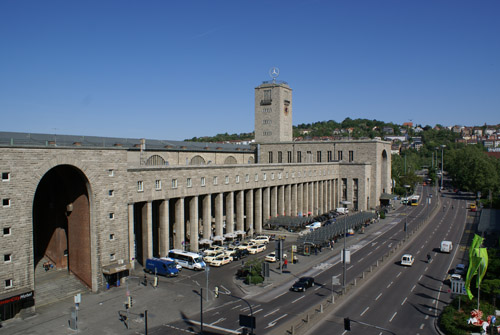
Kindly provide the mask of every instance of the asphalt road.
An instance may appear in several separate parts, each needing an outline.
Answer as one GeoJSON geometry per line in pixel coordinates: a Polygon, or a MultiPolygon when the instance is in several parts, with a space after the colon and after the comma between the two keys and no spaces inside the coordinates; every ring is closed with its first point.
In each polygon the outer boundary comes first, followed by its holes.
{"type": "Polygon", "coordinates": [[[460,262],[461,255],[457,258],[457,253],[464,253],[460,249],[460,244],[468,217],[465,200],[454,199],[450,197],[443,197],[443,203],[446,207],[439,211],[433,219],[407,246],[400,251],[394,261],[381,271],[345,303],[340,306],[307,334],[437,334],[435,327],[435,322],[442,308],[450,302],[451,298],[449,287],[443,283],[449,270],[460,262]],[[415,256],[415,262],[412,267],[404,267],[399,264],[398,259],[404,253],[409,253],[415,256]],[[439,253],[439,248],[441,240],[449,240],[453,242],[455,248],[451,254],[439,253]],[[351,322],[351,332],[344,331],[344,325],[343,320],[346,316],[356,322],[351,322]],[[431,262],[427,263],[426,254],[431,253],[431,262]]]}

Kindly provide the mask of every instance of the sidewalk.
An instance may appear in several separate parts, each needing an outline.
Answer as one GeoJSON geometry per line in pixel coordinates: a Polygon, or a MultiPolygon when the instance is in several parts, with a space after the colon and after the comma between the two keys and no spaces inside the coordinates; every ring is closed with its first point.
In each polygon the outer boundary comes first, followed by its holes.
{"type": "MultiPolygon", "coordinates": [[[[126,315],[124,304],[127,300],[127,283],[123,283],[121,287],[115,287],[103,292],[83,294],[81,298],[78,314],[78,331],[69,328],[72,310],[75,306],[73,297],[48,305],[37,308],[35,316],[19,317],[3,322],[0,334],[17,334],[22,335],[49,334],[53,335],[70,334],[144,334],[145,323],[140,314],[148,310],[148,329],[179,319],[183,315],[192,315],[199,311],[200,301],[199,297],[193,293],[191,285],[184,285],[178,282],[174,284],[167,278],[159,277],[159,285],[156,289],[151,286],[153,276],[148,276],[148,288],[139,283],[145,274],[136,270],[128,280],[128,288],[133,301],[133,305],[129,312],[130,321],[128,330],[119,317],[119,311],[126,315]]],[[[207,306],[214,302],[208,301],[207,306]]]]}

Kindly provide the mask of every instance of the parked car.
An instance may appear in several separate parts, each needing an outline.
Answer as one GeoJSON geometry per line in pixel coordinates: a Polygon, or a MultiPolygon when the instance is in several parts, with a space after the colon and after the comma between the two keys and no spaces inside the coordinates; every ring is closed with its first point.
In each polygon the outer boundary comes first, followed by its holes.
{"type": "Polygon", "coordinates": [[[222,255],[218,256],[210,262],[210,265],[213,266],[219,267],[223,265],[229,264],[232,260],[232,257],[230,256],[225,255],[222,255]]]}
{"type": "Polygon", "coordinates": [[[176,267],[175,262],[162,259],[158,258],[148,258],[145,263],[144,271],[152,274],[153,273],[160,275],[171,277],[178,276],[179,271],[176,267]]]}
{"type": "Polygon", "coordinates": [[[233,260],[239,260],[248,256],[249,252],[247,249],[237,249],[235,253],[230,256],[233,257],[233,260]]]}
{"type": "Polygon", "coordinates": [[[210,254],[203,257],[203,259],[206,263],[210,263],[216,258],[220,256],[224,256],[225,255],[224,251],[218,251],[220,252],[210,254]]]}
{"type": "Polygon", "coordinates": [[[294,283],[290,289],[290,290],[298,292],[305,292],[307,288],[313,287],[315,283],[314,278],[310,277],[301,277],[299,280],[294,283]]]}
{"type": "MultiPolygon", "coordinates": [[[[272,262],[277,262],[279,259],[280,258],[276,256],[276,252],[273,251],[265,257],[265,261],[272,262]]],[[[283,255],[283,258],[287,258],[287,254],[285,252],[283,255]]]]}
{"type": "Polygon", "coordinates": [[[265,244],[257,244],[259,245],[254,245],[249,248],[248,250],[250,254],[254,254],[262,252],[265,250],[266,250],[266,248],[265,244]]]}
{"type": "Polygon", "coordinates": [[[233,256],[239,249],[235,246],[228,246],[228,247],[224,249],[225,254],[229,256],[233,256]]]}
{"type": "Polygon", "coordinates": [[[464,275],[465,275],[466,271],[465,265],[463,264],[459,264],[457,265],[456,266],[454,272],[455,274],[464,275]]]}
{"type": "Polygon", "coordinates": [[[258,236],[251,240],[252,241],[257,243],[258,244],[263,244],[261,243],[268,244],[269,242],[269,237],[264,235],[260,235],[262,236],[258,236]]]}
{"type": "Polygon", "coordinates": [[[257,244],[258,243],[251,241],[247,241],[249,242],[245,242],[238,246],[239,249],[247,249],[247,250],[251,247],[257,244]]]}
{"type": "Polygon", "coordinates": [[[224,251],[225,248],[221,246],[212,246],[210,247],[204,251],[204,255],[206,256],[215,254],[221,251],[224,251]]]}

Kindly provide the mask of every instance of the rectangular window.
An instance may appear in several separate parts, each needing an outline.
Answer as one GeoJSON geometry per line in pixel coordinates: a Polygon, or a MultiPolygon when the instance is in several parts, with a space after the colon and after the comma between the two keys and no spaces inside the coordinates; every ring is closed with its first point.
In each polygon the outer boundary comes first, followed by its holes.
{"type": "Polygon", "coordinates": [[[271,180],[274,180],[275,178],[275,174],[273,173],[275,172],[271,173],[271,180]]]}
{"type": "Polygon", "coordinates": [[[272,101],[271,98],[271,90],[269,89],[270,90],[265,90],[263,91],[264,95],[264,99],[263,99],[265,103],[270,103],[272,101]]]}
{"type": "Polygon", "coordinates": [[[10,199],[6,198],[8,199],[2,199],[2,203],[3,207],[10,207],[10,203],[11,205],[10,199]]]}
{"type": "Polygon", "coordinates": [[[109,213],[109,218],[110,220],[114,220],[115,216],[115,214],[113,213],[109,213]]]}
{"type": "Polygon", "coordinates": [[[115,176],[114,175],[114,170],[113,169],[109,169],[108,171],[108,175],[111,177],[115,176]]]}
{"type": "Polygon", "coordinates": [[[327,151],[327,158],[328,162],[332,162],[332,151],[327,151]]]}
{"type": "Polygon", "coordinates": [[[3,229],[3,234],[4,236],[8,236],[11,235],[11,227],[6,227],[4,228],[3,229]]]}
{"type": "Polygon", "coordinates": [[[235,181],[238,185],[240,181],[240,176],[238,175],[236,175],[235,180],[235,181]]]}
{"type": "Polygon", "coordinates": [[[267,179],[267,174],[265,173],[263,173],[263,180],[266,181],[267,179]]]}
{"type": "Polygon", "coordinates": [[[109,190],[108,193],[109,196],[112,197],[114,196],[114,190],[109,190]]]}
{"type": "Polygon", "coordinates": [[[110,240],[114,240],[115,239],[115,235],[114,234],[110,234],[109,237],[110,240]]]}
{"type": "Polygon", "coordinates": [[[114,253],[111,253],[110,256],[110,261],[114,261],[116,258],[114,253]]]}
{"type": "Polygon", "coordinates": [[[285,177],[287,180],[289,178],[289,174],[290,173],[286,172],[285,177]]]}
{"type": "Polygon", "coordinates": [[[288,163],[292,163],[292,151],[288,151],[287,154],[287,161],[288,163]]]}
{"type": "Polygon", "coordinates": [[[218,184],[218,180],[217,176],[214,176],[213,179],[213,184],[216,185],[218,184]]]}
{"type": "Polygon", "coordinates": [[[302,162],[302,158],[301,151],[298,151],[297,154],[297,162],[300,163],[302,162]]]}
{"type": "Polygon", "coordinates": [[[10,179],[10,173],[8,172],[2,172],[2,181],[9,181],[10,179]]]}
{"type": "Polygon", "coordinates": [[[278,163],[282,163],[282,152],[280,151],[278,151],[278,163]]]}
{"type": "Polygon", "coordinates": [[[192,187],[192,178],[187,178],[186,183],[187,187],[190,188],[192,187]]]}
{"type": "Polygon", "coordinates": [[[342,151],[338,151],[338,160],[340,161],[344,160],[343,159],[342,151]]]}
{"type": "Polygon", "coordinates": [[[225,184],[229,184],[229,176],[225,176],[225,184]]]}
{"type": "Polygon", "coordinates": [[[255,182],[257,182],[259,178],[257,172],[255,175],[254,181],[255,179],[255,182]]]}
{"type": "Polygon", "coordinates": [[[10,263],[12,259],[12,258],[11,254],[4,254],[4,262],[6,263],[10,263]]]}
{"type": "Polygon", "coordinates": [[[143,181],[138,181],[137,184],[137,188],[138,192],[143,192],[144,188],[143,187],[143,181]]]}
{"type": "Polygon", "coordinates": [[[307,151],[306,154],[306,162],[310,163],[314,161],[313,160],[312,151],[307,151]]]}
{"type": "Polygon", "coordinates": [[[206,184],[206,178],[205,177],[201,177],[201,186],[205,186],[206,184]]]}
{"type": "Polygon", "coordinates": [[[295,172],[292,172],[292,176],[291,174],[292,178],[295,178],[295,172]]]}
{"type": "Polygon", "coordinates": [[[281,180],[282,178],[282,173],[280,172],[278,172],[278,179],[281,180]]]}
{"type": "Polygon", "coordinates": [[[172,188],[175,189],[178,187],[177,179],[172,179],[172,188]]]}
{"type": "Polygon", "coordinates": [[[320,163],[322,162],[322,153],[321,151],[317,151],[317,162],[320,163]]]}
{"type": "Polygon", "coordinates": [[[271,163],[269,164],[273,163],[273,152],[269,152],[268,155],[269,155],[268,159],[269,157],[268,163],[271,163]]]}
{"type": "Polygon", "coordinates": [[[6,280],[5,281],[5,288],[8,289],[13,287],[13,281],[12,279],[8,279],[6,280]]]}
{"type": "Polygon", "coordinates": [[[249,180],[249,174],[246,174],[245,176],[245,180],[248,184],[249,180]]]}
{"type": "Polygon", "coordinates": [[[155,180],[155,189],[157,190],[161,190],[162,186],[161,184],[161,180],[155,180]]]}
{"type": "Polygon", "coordinates": [[[353,162],[354,160],[354,151],[349,151],[349,162],[353,162]]]}

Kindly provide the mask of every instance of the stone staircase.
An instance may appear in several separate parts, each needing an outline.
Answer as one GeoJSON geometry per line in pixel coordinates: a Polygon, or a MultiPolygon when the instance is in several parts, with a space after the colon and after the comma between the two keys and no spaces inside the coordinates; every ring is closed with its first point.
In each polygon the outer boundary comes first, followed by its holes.
{"type": "Polygon", "coordinates": [[[35,269],[35,305],[38,307],[54,303],[80,293],[89,292],[89,288],[83,284],[80,280],[66,269],[58,269],[52,268],[47,271],[43,268],[43,265],[48,259],[41,259],[38,263],[35,269]]]}

